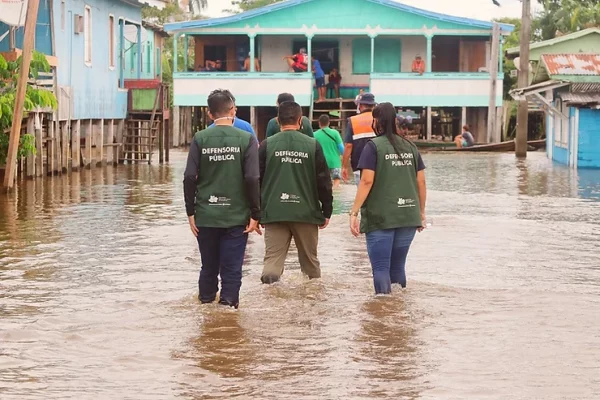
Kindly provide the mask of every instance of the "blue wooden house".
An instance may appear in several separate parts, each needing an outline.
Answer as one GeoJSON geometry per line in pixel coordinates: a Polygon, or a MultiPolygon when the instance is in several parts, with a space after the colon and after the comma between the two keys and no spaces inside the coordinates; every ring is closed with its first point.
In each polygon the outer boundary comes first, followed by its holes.
{"type": "Polygon", "coordinates": [[[600,168],[600,54],[573,53],[575,54],[542,54],[533,85],[523,89],[516,89],[511,91],[517,99],[523,96],[539,104],[546,114],[546,126],[547,154],[550,159],[573,168],[600,168]]]}
{"type": "MultiPolygon", "coordinates": [[[[346,118],[356,107],[351,103],[361,88],[371,91],[379,102],[387,101],[423,116],[427,122],[428,138],[432,135],[432,116],[445,112],[452,116],[457,127],[461,123],[468,123],[476,127],[482,141],[487,139],[486,124],[492,79],[496,80],[496,105],[502,106],[502,73],[490,78],[493,23],[451,16],[415,8],[390,0],[288,0],[248,12],[222,18],[167,24],[165,30],[174,34],[176,38],[193,38],[193,48],[186,55],[185,68],[177,64],[174,70],[174,104],[180,106],[206,106],[206,98],[212,89],[228,87],[236,97],[240,113],[244,107],[251,108],[252,121],[260,133],[262,109],[273,106],[278,93],[285,91],[293,93],[300,104],[315,111],[324,105],[314,103],[314,85],[311,73],[290,73],[286,62],[281,58],[293,54],[303,47],[308,50],[310,66],[312,58],[318,59],[327,74],[335,67],[342,75],[341,96],[349,103],[347,109],[336,110],[346,118]],[[206,61],[223,60],[223,69],[217,72],[200,72],[206,61]],[[424,74],[412,73],[412,63],[418,55],[426,62],[424,74]],[[244,59],[249,53],[251,70],[246,73],[241,70],[244,59]],[[254,71],[254,57],[260,58],[261,72],[254,71]],[[187,70],[190,63],[194,70],[187,70]]],[[[513,26],[500,24],[499,54],[502,54],[502,37],[513,31],[513,26]]],[[[499,69],[502,72],[502,57],[498,57],[499,69]]]]}
{"type": "MultiPolygon", "coordinates": [[[[58,100],[58,109],[53,117],[52,128],[47,130],[56,137],[49,141],[62,156],[59,167],[63,169],[119,160],[120,156],[118,151],[126,133],[125,122],[128,116],[129,91],[126,85],[127,80],[137,81],[150,80],[160,82],[162,41],[165,34],[160,27],[142,24],[141,8],[146,4],[162,7],[164,3],[159,0],[40,0],[35,39],[35,49],[46,54],[53,68],[54,91],[58,100]]],[[[20,54],[19,48],[22,44],[24,19],[27,0],[12,5],[11,16],[0,17],[0,52],[15,58],[20,54]]]]}

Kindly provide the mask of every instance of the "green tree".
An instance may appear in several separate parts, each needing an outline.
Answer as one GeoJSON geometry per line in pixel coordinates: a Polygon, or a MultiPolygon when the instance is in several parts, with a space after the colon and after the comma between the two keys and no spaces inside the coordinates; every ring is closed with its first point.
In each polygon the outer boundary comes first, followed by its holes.
{"type": "Polygon", "coordinates": [[[233,10],[227,10],[230,12],[244,12],[262,7],[283,1],[281,0],[233,0],[232,5],[236,6],[238,10],[231,11],[233,10]]]}
{"type": "MultiPolygon", "coordinates": [[[[0,165],[5,165],[8,150],[9,140],[8,133],[12,125],[15,99],[18,77],[21,73],[21,56],[14,62],[7,62],[5,58],[0,54],[0,165]]],[[[57,100],[53,93],[44,89],[40,89],[33,85],[28,83],[23,107],[26,112],[39,108],[46,108],[57,109],[57,100]]],[[[46,56],[34,50],[29,71],[29,77],[34,81],[38,79],[40,72],[50,72],[50,66],[47,61],[46,56]]],[[[35,139],[33,135],[29,133],[21,137],[18,152],[18,157],[22,157],[31,154],[35,154],[35,139]]]]}
{"type": "Polygon", "coordinates": [[[538,17],[540,22],[539,26],[541,39],[546,40],[551,39],[559,35],[575,32],[588,27],[600,27],[600,0],[538,0],[543,9],[538,17]]]}

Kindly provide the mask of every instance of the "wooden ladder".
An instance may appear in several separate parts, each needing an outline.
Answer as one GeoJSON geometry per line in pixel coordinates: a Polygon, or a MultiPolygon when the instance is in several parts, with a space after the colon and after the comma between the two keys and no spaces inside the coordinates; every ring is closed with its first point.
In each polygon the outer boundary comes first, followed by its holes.
{"type": "Polygon", "coordinates": [[[152,113],[150,119],[138,119],[130,118],[126,120],[125,133],[123,137],[123,158],[119,161],[127,161],[132,163],[137,162],[146,162],[151,165],[156,139],[160,133],[161,125],[161,120],[156,118],[156,114],[160,101],[160,97],[162,94],[162,84],[157,89],[152,113]]]}

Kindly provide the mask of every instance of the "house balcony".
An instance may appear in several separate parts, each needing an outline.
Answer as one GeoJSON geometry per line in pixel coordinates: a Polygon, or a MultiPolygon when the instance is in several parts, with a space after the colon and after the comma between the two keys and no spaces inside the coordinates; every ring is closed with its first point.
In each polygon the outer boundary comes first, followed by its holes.
{"type": "Polygon", "coordinates": [[[235,98],[237,106],[275,106],[277,96],[282,92],[288,92],[294,94],[297,103],[303,106],[310,106],[312,102],[313,79],[311,73],[293,73],[241,72],[182,72],[174,74],[173,82],[174,104],[180,106],[207,106],[207,98],[214,89],[226,89],[231,91],[235,98]]]}
{"type": "MultiPolygon", "coordinates": [[[[375,94],[378,102],[390,102],[395,105],[406,107],[421,107],[425,106],[436,107],[487,107],[490,99],[490,74],[486,72],[476,73],[442,73],[430,72],[422,75],[411,73],[375,73],[370,75],[370,91],[375,94]]],[[[503,75],[499,74],[497,78],[496,91],[496,104],[502,104],[503,88],[503,75]]]]}
{"type": "MultiPolygon", "coordinates": [[[[216,89],[229,89],[235,97],[237,106],[274,106],[278,93],[287,92],[294,94],[297,102],[303,106],[311,106],[313,99],[314,81],[311,74],[305,73],[230,72],[182,72],[174,74],[173,84],[174,92],[174,104],[178,106],[206,106],[209,93],[216,89]]],[[[375,94],[378,102],[390,102],[396,106],[427,107],[487,107],[489,103],[490,83],[490,73],[441,73],[431,72],[421,75],[414,73],[374,73],[369,75],[368,90],[375,94]]],[[[498,74],[496,89],[496,104],[502,104],[503,76],[498,74]]]]}

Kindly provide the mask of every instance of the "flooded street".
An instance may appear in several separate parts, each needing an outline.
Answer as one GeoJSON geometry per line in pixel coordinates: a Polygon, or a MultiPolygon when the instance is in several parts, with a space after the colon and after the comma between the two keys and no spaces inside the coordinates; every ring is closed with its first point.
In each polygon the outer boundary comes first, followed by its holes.
{"type": "Polygon", "coordinates": [[[329,227],[321,234],[319,251],[324,274],[322,280],[307,282],[302,276],[292,251],[281,283],[268,287],[260,284],[264,241],[254,234],[249,241],[239,311],[200,305],[196,296],[200,262],[196,242],[189,230],[184,208],[182,181],[186,153],[174,152],[170,166],[145,165],[89,170],[63,177],[25,182],[11,195],[0,194],[0,399],[517,399],[598,399],[600,391],[600,171],[573,171],[550,163],[543,153],[530,153],[527,161],[517,161],[512,154],[425,154],[429,190],[428,213],[434,225],[416,237],[407,265],[408,289],[386,297],[375,298],[364,238],[354,239],[349,232],[347,214],[356,189],[348,185],[336,192],[335,214],[329,227]]]}

